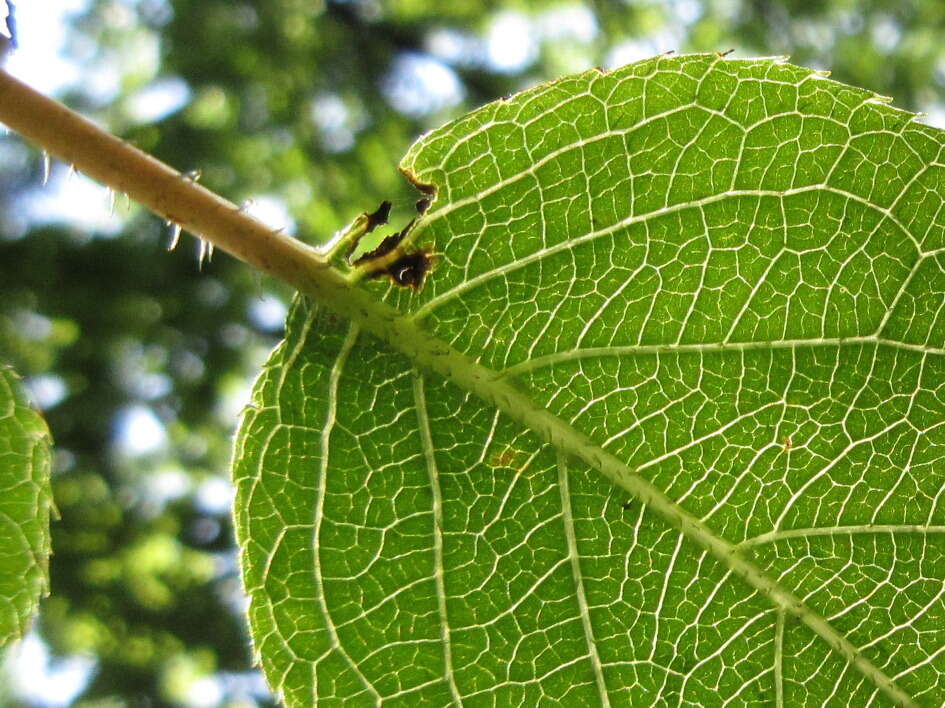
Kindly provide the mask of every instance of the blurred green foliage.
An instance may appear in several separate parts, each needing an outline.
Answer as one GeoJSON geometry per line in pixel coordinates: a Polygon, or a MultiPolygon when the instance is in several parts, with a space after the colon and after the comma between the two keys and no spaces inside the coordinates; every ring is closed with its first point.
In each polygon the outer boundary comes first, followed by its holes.
{"type": "MultiPolygon", "coordinates": [[[[735,51],[739,56],[783,54],[800,64],[831,70],[834,78],[892,96],[897,105],[943,118],[945,4],[935,0],[672,0],[667,2],[538,0],[510,2],[407,0],[95,0],[71,26],[70,48],[83,73],[61,98],[181,171],[201,170],[203,184],[237,202],[258,197],[286,205],[300,238],[317,243],[385,198],[395,202],[393,227],[407,219],[417,196],[394,167],[416,135],[476,106],[546,79],[593,66],[611,66],[666,51],[735,51]],[[141,119],[142,95],[170,81],[186,88],[185,105],[156,120],[141,119]],[[113,77],[109,91],[100,88],[102,73],[113,77]]],[[[243,623],[225,486],[230,438],[255,370],[280,333],[258,308],[288,299],[290,293],[222,255],[199,270],[189,242],[167,253],[168,229],[155,218],[119,203],[120,234],[90,233],[26,207],[41,189],[42,156],[12,136],[0,137],[0,359],[32,379],[56,441],[54,492],[63,519],[53,525],[52,595],[43,606],[38,632],[57,656],[94,656],[95,668],[76,705],[251,705],[269,700],[244,679],[252,659],[243,623]],[[158,443],[142,450],[127,444],[131,420],[159,425],[158,443]],[[209,676],[216,691],[196,691],[209,676]]],[[[0,700],[21,705],[26,699],[9,694],[0,700]]]]}

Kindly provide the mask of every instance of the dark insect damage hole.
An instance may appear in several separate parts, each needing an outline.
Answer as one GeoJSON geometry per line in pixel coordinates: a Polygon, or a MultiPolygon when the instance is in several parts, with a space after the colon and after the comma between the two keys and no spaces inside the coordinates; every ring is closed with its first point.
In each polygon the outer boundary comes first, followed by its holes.
{"type": "MultiPolygon", "coordinates": [[[[409,245],[404,244],[408,234],[422,215],[430,208],[437,190],[434,185],[420,182],[410,170],[400,169],[404,175],[424,196],[415,202],[417,214],[401,231],[385,236],[372,250],[364,252],[354,260],[355,245],[349,250],[347,258],[350,265],[357,267],[365,277],[372,278],[387,277],[396,285],[417,290],[421,289],[435,259],[429,250],[420,249],[411,253],[406,252],[409,245]]],[[[391,210],[391,202],[384,201],[373,214],[363,214],[365,228],[358,236],[355,244],[378,225],[387,223],[391,210]]]]}
{"type": "Polygon", "coordinates": [[[369,233],[378,226],[387,224],[388,223],[392,207],[392,202],[384,200],[374,212],[366,215],[367,220],[365,233],[369,233]]]}
{"type": "MultiPolygon", "coordinates": [[[[346,254],[346,258],[350,264],[351,259],[363,238],[372,232],[379,226],[384,225],[388,223],[392,207],[391,202],[384,200],[375,211],[370,213],[364,212],[355,223],[357,226],[351,227],[356,229],[346,254]]],[[[358,260],[359,262],[366,256],[362,255],[358,260]]]]}
{"type": "Polygon", "coordinates": [[[403,287],[409,287],[415,290],[419,290],[423,283],[433,261],[433,257],[424,251],[418,251],[400,257],[384,268],[370,273],[369,277],[374,278],[387,276],[396,284],[403,287]]]}
{"type": "Polygon", "coordinates": [[[362,265],[386,255],[394,251],[403,240],[415,221],[415,219],[409,222],[406,227],[399,232],[388,235],[372,250],[364,253],[353,262],[352,265],[362,265]]]}

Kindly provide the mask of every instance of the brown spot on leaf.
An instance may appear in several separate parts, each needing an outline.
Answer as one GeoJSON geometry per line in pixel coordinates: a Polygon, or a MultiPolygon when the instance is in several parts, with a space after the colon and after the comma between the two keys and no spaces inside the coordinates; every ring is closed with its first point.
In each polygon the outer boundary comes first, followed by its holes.
{"type": "Polygon", "coordinates": [[[517,451],[511,448],[507,448],[491,456],[488,462],[488,465],[493,468],[513,468],[518,456],[517,451]]]}

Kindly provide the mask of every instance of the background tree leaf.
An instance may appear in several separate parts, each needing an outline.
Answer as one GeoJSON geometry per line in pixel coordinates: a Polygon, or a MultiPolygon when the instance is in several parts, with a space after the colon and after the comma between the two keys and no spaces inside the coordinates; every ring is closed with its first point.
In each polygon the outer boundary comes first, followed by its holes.
{"type": "Polygon", "coordinates": [[[0,647],[22,637],[37,609],[40,597],[48,591],[49,581],[50,532],[49,525],[52,497],[50,484],[51,440],[46,424],[29,402],[19,379],[10,367],[0,366],[0,647]]]}
{"type": "Polygon", "coordinates": [[[406,241],[436,254],[436,265],[420,294],[376,279],[367,285],[441,339],[529,393],[534,401],[632,466],[849,641],[872,670],[864,673],[760,591],[589,467],[559,454],[537,435],[465,391],[425,373],[352,326],[298,303],[246,412],[236,449],[237,529],[254,641],[270,683],[290,706],[343,697],[369,702],[540,704],[758,703],[866,705],[895,695],[894,682],[915,701],[936,705],[945,699],[945,517],[942,464],[943,381],[942,134],[862,91],[779,61],[693,56],[655,58],[611,73],[588,71],[486,106],[422,138],[406,156],[402,169],[438,193],[406,241]]]}

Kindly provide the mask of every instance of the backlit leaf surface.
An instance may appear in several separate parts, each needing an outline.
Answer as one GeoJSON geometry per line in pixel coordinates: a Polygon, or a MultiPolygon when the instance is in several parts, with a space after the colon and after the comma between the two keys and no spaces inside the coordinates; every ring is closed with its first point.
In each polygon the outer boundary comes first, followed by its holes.
{"type": "Polygon", "coordinates": [[[876,671],[865,674],[803,623],[587,464],[560,454],[528,428],[343,321],[298,302],[286,335],[257,384],[236,448],[237,523],[252,631],[268,680],[290,706],[350,701],[352,705],[884,705],[894,685],[919,705],[945,702],[945,214],[944,135],[865,92],[776,60],[733,60],[701,55],[657,58],[608,73],[591,70],[489,105],[418,140],[402,164],[418,183],[436,187],[434,203],[408,236],[409,246],[435,253],[435,265],[420,293],[375,278],[364,286],[482,365],[646,477],[849,641],[876,671]]]}
{"type": "Polygon", "coordinates": [[[50,552],[49,518],[52,501],[50,482],[50,437],[45,423],[37,411],[31,407],[19,379],[11,369],[0,366],[0,646],[22,637],[37,608],[40,597],[48,591],[48,560],[50,552]]]}

